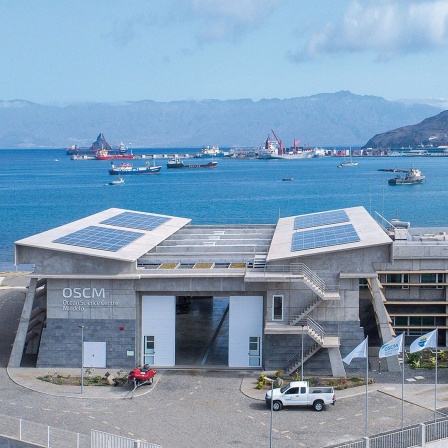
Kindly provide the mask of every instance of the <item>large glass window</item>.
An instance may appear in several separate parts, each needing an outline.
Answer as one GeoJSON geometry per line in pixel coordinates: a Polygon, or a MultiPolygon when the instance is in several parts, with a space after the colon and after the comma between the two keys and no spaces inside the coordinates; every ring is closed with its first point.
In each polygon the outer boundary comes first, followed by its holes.
{"type": "Polygon", "coordinates": [[[420,274],[420,278],[421,288],[424,289],[442,289],[444,285],[433,285],[439,283],[444,283],[444,274],[440,273],[436,273],[430,274],[432,273],[428,274],[420,274]]]}
{"type": "Polygon", "coordinates": [[[402,274],[392,273],[390,274],[386,274],[386,283],[388,283],[387,288],[392,289],[396,289],[400,288],[404,289],[408,289],[409,287],[408,282],[409,284],[409,274],[402,274]],[[394,284],[395,283],[398,285],[391,285],[389,284],[394,284]]]}
{"type": "Polygon", "coordinates": [[[273,298],[273,320],[283,320],[283,296],[279,295],[274,295],[273,298]]]}
{"type": "Polygon", "coordinates": [[[419,336],[428,332],[432,330],[427,328],[421,328],[424,327],[435,327],[435,317],[425,316],[427,317],[415,316],[394,316],[392,319],[394,327],[411,327],[406,329],[400,328],[397,329],[398,333],[404,330],[406,335],[413,336],[419,336]]]}

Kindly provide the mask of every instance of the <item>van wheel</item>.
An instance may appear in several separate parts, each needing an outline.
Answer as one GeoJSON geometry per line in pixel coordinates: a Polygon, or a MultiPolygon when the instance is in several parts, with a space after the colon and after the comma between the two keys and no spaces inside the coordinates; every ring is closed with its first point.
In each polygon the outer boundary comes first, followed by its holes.
{"type": "Polygon", "coordinates": [[[276,411],[280,411],[282,408],[282,403],[279,401],[274,401],[273,404],[273,410],[276,411]]]}
{"type": "Polygon", "coordinates": [[[319,412],[323,410],[324,405],[323,401],[319,400],[316,400],[313,404],[313,406],[314,410],[319,412]]]}

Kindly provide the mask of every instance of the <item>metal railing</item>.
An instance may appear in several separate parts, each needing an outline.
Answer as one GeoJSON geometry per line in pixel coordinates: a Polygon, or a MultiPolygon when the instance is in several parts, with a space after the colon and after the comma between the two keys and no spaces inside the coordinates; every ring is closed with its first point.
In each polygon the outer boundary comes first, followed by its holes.
{"type": "Polygon", "coordinates": [[[42,424],[29,421],[5,415],[0,415],[0,434],[8,438],[16,439],[21,441],[43,447],[52,448],[66,448],[70,447],[83,448],[91,448],[89,435],[69,431],[42,424]]]}
{"type": "Polygon", "coordinates": [[[444,439],[448,439],[448,419],[444,419],[436,422],[429,422],[411,426],[398,430],[385,433],[353,441],[335,445],[328,446],[327,448],[400,448],[423,447],[428,443],[444,439]]]}
{"type": "MultiPolygon", "coordinates": [[[[320,347],[318,343],[317,342],[313,342],[305,345],[304,348],[303,358],[306,359],[308,355],[315,352],[320,347]]],[[[286,362],[287,369],[288,369],[302,360],[302,354],[300,350],[299,352],[290,357],[286,362]]]]}
{"type": "Polygon", "coordinates": [[[102,448],[106,447],[115,448],[163,448],[159,445],[139,440],[129,438],[108,433],[95,430],[91,430],[91,448],[102,448]]]}
{"type": "Polygon", "coordinates": [[[106,447],[111,448],[163,448],[159,445],[139,440],[131,439],[124,437],[99,431],[92,430],[90,435],[78,433],[18,418],[0,414],[0,435],[12,439],[42,447],[51,448],[102,448],[106,447]]]}
{"type": "Polygon", "coordinates": [[[264,266],[257,267],[249,264],[246,268],[247,271],[263,272],[270,273],[278,273],[289,274],[301,277],[306,281],[313,285],[316,288],[323,294],[327,291],[338,291],[338,285],[331,285],[313,270],[303,263],[292,263],[287,265],[275,265],[267,264],[264,266]]]}

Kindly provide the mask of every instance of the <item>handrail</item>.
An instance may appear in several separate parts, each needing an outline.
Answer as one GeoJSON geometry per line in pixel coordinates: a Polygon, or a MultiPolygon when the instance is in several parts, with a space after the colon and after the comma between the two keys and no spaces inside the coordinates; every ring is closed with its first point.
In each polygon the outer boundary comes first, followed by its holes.
{"type": "MultiPolygon", "coordinates": [[[[309,344],[307,344],[304,348],[304,357],[305,357],[310,353],[319,347],[318,343],[314,341],[313,343],[309,344]]],[[[301,350],[290,357],[286,362],[286,366],[288,366],[294,362],[297,362],[301,356],[301,350]]]]}
{"type": "Polygon", "coordinates": [[[308,316],[307,318],[299,321],[297,323],[295,326],[303,326],[308,328],[312,330],[316,333],[318,334],[319,338],[323,341],[324,341],[325,333],[323,327],[318,324],[315,320],[308,316]]]}
{"type": "Polygon", "coordinates": [[[288,265],[272,265],[268,264],[261,266],[248,265],[245,271],[249,271],[291,274],[296,276],[303,277],[307,281],[311,283],[320,291],[324,294],[328,290],[328,286],[324,280],[314,271],[307,266],[303,263],[292,263],[288,265]]]}

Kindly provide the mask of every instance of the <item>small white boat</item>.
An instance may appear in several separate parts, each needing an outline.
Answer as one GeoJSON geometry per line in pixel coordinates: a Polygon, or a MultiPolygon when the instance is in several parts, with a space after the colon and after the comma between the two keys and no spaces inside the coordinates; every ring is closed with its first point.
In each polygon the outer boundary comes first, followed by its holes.
{"type": "Polygon", "coordinates": [[[347,161],[345,162],[340,163],[337,167],[340,168],[346,167],[357,166],[359,162],[347,161]]]}
{"type": "Polygon", "coordinates": [[[117,185],[123,185],[124,183],[124,179],[120,177],[116,178],[118,179],[112,181],[107,184],[108,185],[114,186],[117,185]]]}
{"type": "Polygon", "coordinates": [[[353,162],[352,157],[351,151],[351,147],[350,146],[349,156],[350,154],[350,159],[349,161],[345,161],[345,156],[344,158],[344,162],[340,163],[337,167],[339,168],[348,167],[357,166],[358,164],[358,162],[353,162]]]}

